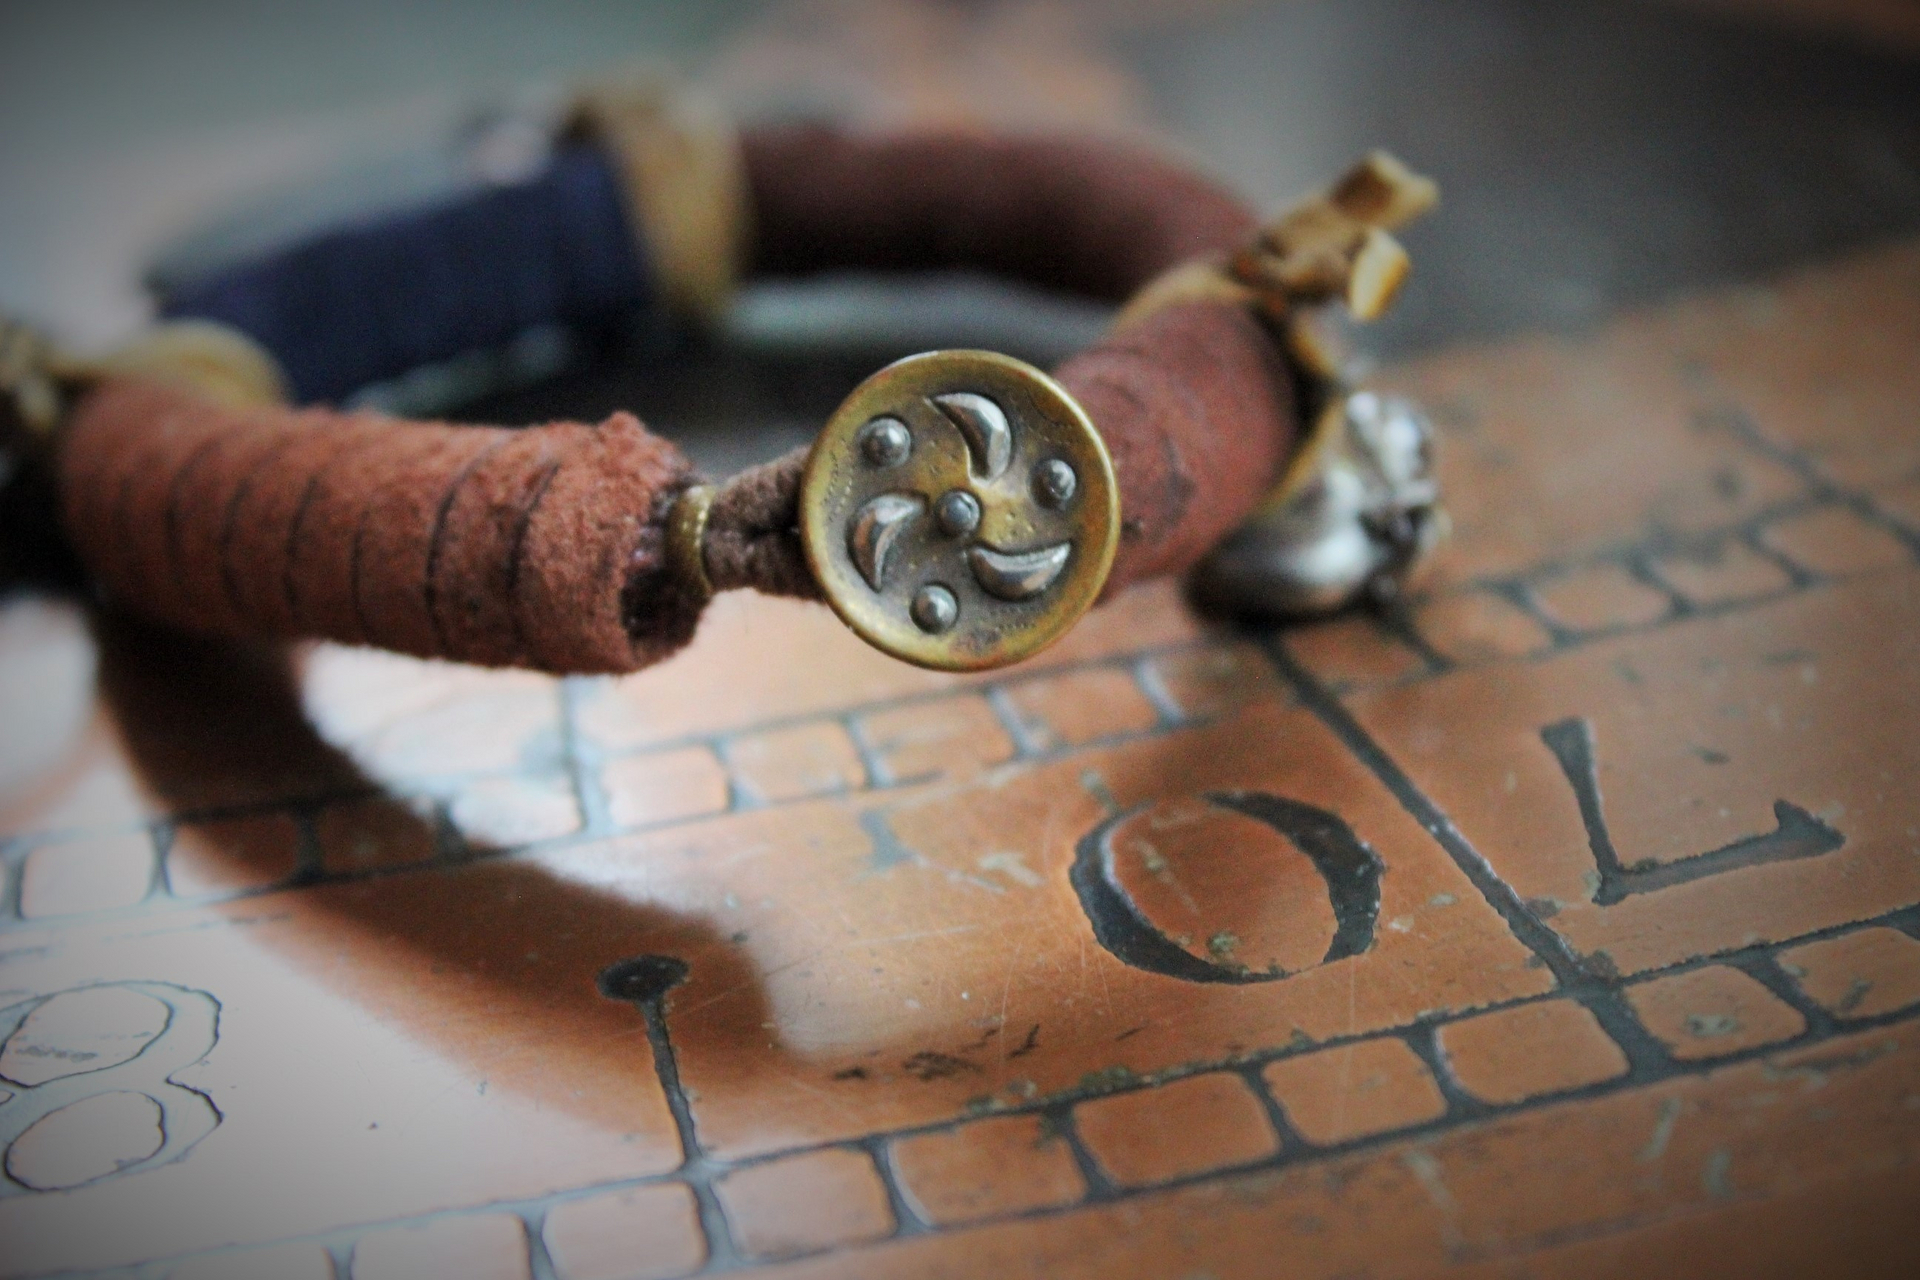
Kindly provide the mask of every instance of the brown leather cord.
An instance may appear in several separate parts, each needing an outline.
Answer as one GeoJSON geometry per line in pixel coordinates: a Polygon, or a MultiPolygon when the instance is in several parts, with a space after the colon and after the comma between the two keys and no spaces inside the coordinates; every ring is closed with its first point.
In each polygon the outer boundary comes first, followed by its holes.
{"type": "Polygon", "coordinates": [[[1218,303],[1199,303],[1167,308],[1067,361],[1054,373],[1099,426],[1112,456],[1121,491],[1121,540],[1105,591],[1106,597],[1141,579],[1184,570],[1247,516],[1272,488],[1296,438],[1296,416],[1292,385],[1279,349],[1260,320],[1244,308],[1218,303]]]}
{"type": "Polygon", "coordinates": [[[802,449],[733,476],[719,488],[709,513],[704,548],[705,567],[715,591],[749,586],[764,593],[818,600],[822,594],[809,568],[797,534],[800,484],[807,451],[802,449]]]}
{"type": "MultiPolygon", "coordinates": [[[[65,526],[83,561],[111,598],[143,614],[198,632],[322,637],[456,660],[570,672],[627,671],[663,658],[690,639],[705,601],[667,567],[665,516],[694,477],[682,453],[622,412],[597,425],[559,423],[521,430],[409,422],[322,409],[231,409],[158,381],[111,377],[82,399],[61,439],[57,458],[65,526]]],[[[861,136],[814,128],[749,133],[743,143],[756,231],[755,269],[762,274],[967,267],[1104,299],[1121,299],[1177,262],[1230,250],[1253,234],[1255,217],[1232,196],[1193,172],[1137,150],[1082,140],[947,134],[861,136]]],[[[1271,485],[1296,433],[1288,377],[1268,332],[1242,307],[1203,302],[1169,307],[1064,364],[1057,374],[1103,432],[1120,478],[1123,533],[1109,588],[1186,566],[1249,511],[1271,485]]],[[[733,477],[713,496],[703,559],[713,587],[818,598],[795,533],[802,451],[733,477]]]]}
{"type": "Polygon", "coordinates": [[[743,137],[755,232],[751,272],[760,275],[793,275],[840,269],[895,271],[965,268],[1104,301],[1121,301],[1166,269],[1193,258],[1228,253],[1257,232],[1256,214],[1230,192],[1196,172],[1146,150],[1085,138],[954,133],[861,134],[814,126],[758,130],[743,137]]]}
{"type": "Polygon", "coordinates": [[[523,430],[397,422],[373,414],[217,407],[187,389],[145,379],[116,377],[84,398],[63,435],[60,458],[67,529],[80,555],[110,597],[152,617],[198,632],[326,637],[428,656],[565,671],[626,671],[663,657],[691,637],[693,618],[674,613],[628,616],[633,582],[663,577],[659,523],[693,473],[679,450],[621,412],[596,425],[561,423],[523,430]]]}

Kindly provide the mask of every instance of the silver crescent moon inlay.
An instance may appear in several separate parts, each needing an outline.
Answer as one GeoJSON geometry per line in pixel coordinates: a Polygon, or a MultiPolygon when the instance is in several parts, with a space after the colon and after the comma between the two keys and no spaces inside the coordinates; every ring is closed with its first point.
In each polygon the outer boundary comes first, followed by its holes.
{"type": "Polygon", "coordinates": [[[971,547],[967,553],[968,562],[977,581],[988,594],[1005,601],[1019,601],[1031,598],[1052,584],[1064,568],[1071,553],[1071,543],[1062,543],[1025,553],[1004,553],[980,546],[971,547]]]}
{"type": "Polygon", "coordinates": [[[925,509],[925,499],[916,495],[890,493],[881,495],[867,502],[855,516],[848,533],[848,551],[855,565],[873,590],[881,591],[890,552],[907,524],[925,509]]]}
{"type": "Polygon", "coordinates": [[[959,429],[967,441],[976,473],[987,479],[998,477],[1010,463],[1012,450],[1012,433],[1006,415],[997,403],[987,397],[971,392],[958,392],[934,397],[933,402],[959,429]]]}

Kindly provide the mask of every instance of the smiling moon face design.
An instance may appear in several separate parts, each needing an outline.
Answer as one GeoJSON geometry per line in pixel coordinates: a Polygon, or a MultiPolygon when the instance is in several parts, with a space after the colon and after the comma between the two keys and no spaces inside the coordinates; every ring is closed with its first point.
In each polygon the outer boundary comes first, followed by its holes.
{"type": "Polygon", "coordinates": [[[1018,660],[1051,642],[1090,606],[1104,584],[1118,540],[1118,490],[1104,443],[1080,406],[1045,374],[1009,357],[983,352],[936,352],[898,362],[863,383],[827,424],[808,459],[801,495],[802,534],[809,561],[830,605],[863,638],[903,660],[941,669],[982,669],[1018,660]]]}

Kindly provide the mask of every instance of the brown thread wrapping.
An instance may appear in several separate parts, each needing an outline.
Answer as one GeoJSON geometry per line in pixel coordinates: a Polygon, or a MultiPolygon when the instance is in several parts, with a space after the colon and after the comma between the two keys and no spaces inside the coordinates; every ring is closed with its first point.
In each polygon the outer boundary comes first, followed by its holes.
{"type": "Polygon", "coordinates": [[[699,603],[684,602],[643,613],[629,613],[625,605],[638,583],[669,579],[664,557],[665,521],[673,500],[694,481],[691,467],[676,447],[648,433],[633,415],[618,412],[594,427],[574,447],[573,459],[556,473],[526,527],[514,600],[528,637],[530,664],[561,671],[608,670],[594,655],[625,652],[629,669],[660,660],[690,640],[699,615],[699,603]]]}
{"type": "Polygon", "coordinates": [[[201,620],[198,628],[229,633],[241,628],[241,619],[234,609],[221,552],[228,511],[243,479],[269,467],[278,451],[291,440],[292,428],[284,426],[274,429],[221,433],[217,444],[171,485],[170,523],[168,533],[169,569],[179,587],[182,607],[189,616],[175,621],[201,620]]]}
{"type": "Polygon", "coordinates": [[[188,613],[177,576],[172,573],[168,539],[141,536],[150,530],[169,532],[173,483],[184,470],[189,479],[192,471],[172,462],[174,458],[190,464],[200,459],[219,439],[219,431],[195,412],[185,411],[166,414],[150,433],[133,437],[137,445],[125,450],[118,473],[103,486],[102,496],[114,499],[106,528],[114,543],[124,549],[131,561],[127,569],[141,581],[150,581],[155,589],[154,609],[167,617],[179,617],[188,613]],[[154,483],[154,478],[163,471],[169,484],[154,483]]]}
{"type": "MultiPolygon", "coordinates": [[[[692,637],[702,605],[666,568],[664,522],[673,499],[694,480],[682,454],[623,413],[594,426],[564,423],[523,430],[416,423],[325,410],[229,409],[158,382],[114,377],[84,398],[61,441],[63,521],[77,550],[110,596],[147,615],[204,633],[324,637],[467,661],[570,671],[626,671],[666,656],[692,637]]],[[[744,138],[761,273],[966,267],[1103,299],[1121,299],[1176,263],[1229,250],[1253,233],[1253,213],[1206,178],[1145,152],[1086,140],[947,134],[865,136],[815,128],[779,128],[744,138]]],[[[1120,480],[1124,533],[1108,589],[1184,567],[1246,514],[1269,488],[1294,437],[1294,409],[1279,352],[1259,323],[1242,308],[1212,303],[1171,306],[1064,364],[1057,373],[1107,438],[1120,480]]],[[[715,493],[703,553],[712,585],[818,599],[795,532],[802,451],[733,477],[715,493]]]]}
{"type": "Polygon", "coordinates": [[[287,529],[282,570],[289,623],[341,641],[365,642],[367,629],[354,598],[352,541],[359,513],[387,465],[391,450],[380,447],[380,437],[388,433],[387,424],[361,419],[342,422],[334,429],[338,436],[335,449],[309,478],[294,522],[287,529]]]}
{"type": "Polygon", "coordinates": [[[692,633],[693,616],[628,619],[622,609],[636,571],[664,576],[645,556],[673,495],[690,480],[690,468],[674,446],[647,433],[631,415],[617,414],[597,426],[564,423],[523,430],[416,423],[322,410],[229,410],[165,383],[111,378],[83,399],[62,439],[60,463],[68,534],[108,594],[145,613],[202,632],[324,637],[377,644],[424,656],[572,671],[625,671],[663,656],[692,633]]]}
{"type": "Polygon", "coordinates": [[[356,612],[364,622],[370,643],[407,652],[433,652],[442,646],[430,593],[424,589],[433,555],[433,535],[451,478],[457,478],[497,441],[493,433],[474,431],[408,432],[398,437],[389,449],[387,478],[367,498],[354,531],[353,558],[359,568],[353,574],[356,612]],[[387,572],[368,572],[369,567],[387,566],[387,572]]]}

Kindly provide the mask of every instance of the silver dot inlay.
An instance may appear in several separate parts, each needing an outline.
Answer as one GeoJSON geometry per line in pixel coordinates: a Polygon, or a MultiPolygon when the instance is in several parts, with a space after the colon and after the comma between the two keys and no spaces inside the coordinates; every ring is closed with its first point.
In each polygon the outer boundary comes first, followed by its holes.
{"type": "Polygon", "coordinates": [[[981,504],[974,495],[964,490],[955,489],[948,492],[941,497],[935,507],[935,515],[942,531],[950,537],[961,537],[971,533],[979,526],[982,514],[981,504]]]}
{"type": "Polygon", "coordinates": [[[912,451],[912,436],[906,424],[893,417],[881,417],[871,422],[861,431],[860,446],[863,455],[868,462],[877,467],[894,467],[904,462],[912,451]]]}
{"type": "Polygon", "coordinates": [[[1078,485],[1078,478],[1071,465],[1059,459],[1050,459],[1035,465],[1032,474],[1032,487],[1036,501],[1049,508],[1057,510],[1063,508],[1073,497],[1078,485]]]}
{"type": "Polygon", "coordinates": [[[931,635],[948,631],[959,618],[959,603],[953,592],[941,584],[927,584],[915,593],[910,605],[910,616],[917,627],[931,635]]]}

